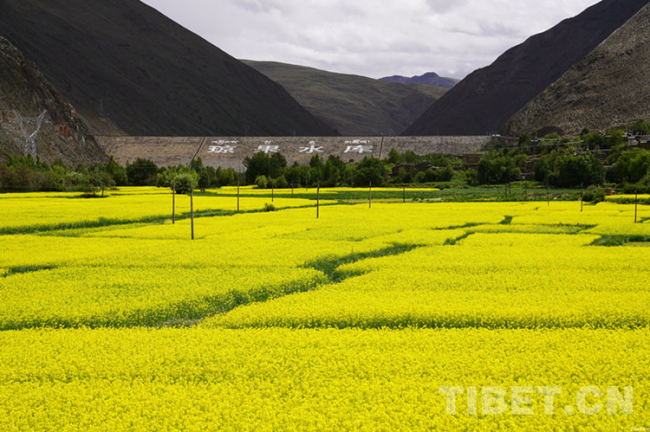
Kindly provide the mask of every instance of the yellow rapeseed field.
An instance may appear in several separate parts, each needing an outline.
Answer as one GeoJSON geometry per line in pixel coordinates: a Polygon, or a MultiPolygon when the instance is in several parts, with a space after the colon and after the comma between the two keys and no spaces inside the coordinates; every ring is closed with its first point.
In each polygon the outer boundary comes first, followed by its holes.
{"type": "MultiPolygon", "coordinates": [[[[273,203],[279,211],[259,212],[269,200],[268,191],[240,188],[242,212],[236,214],[236,188],[217,190],[194,201],[202,215],[194,221],[195,240],[190,239],[190,219],[170,220],[171,198],[167,189],[124,188],[103,199],[85,199],[58,193],[0,196],[4,216],[0,227],[0,341],[0,431],[317,430],[643,430],[650,426],[650,267],[646,245],[650,235],[650,209],[640,205],[635,216],[635,205],[610,202],[582,206],[577,202],[408,203],[322,203],[317,216],[314,198],[277,191],[273,203]]],[[[178,197],[177,215],[188,211],[184,197],[178,197]]],[[[346,191],[329,190],[328,199],[346,191]]]]}

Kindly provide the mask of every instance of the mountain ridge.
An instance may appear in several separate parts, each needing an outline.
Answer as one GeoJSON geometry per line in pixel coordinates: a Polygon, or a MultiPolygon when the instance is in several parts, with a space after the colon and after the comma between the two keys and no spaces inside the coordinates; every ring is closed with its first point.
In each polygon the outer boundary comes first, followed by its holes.
{"type": "Polygon", "coordinates": [[[344,74],[329,72],[309,67],[293,65],[276,62],[242,61],[255,68],[283,86],[296,100],[318,118],[345,136],[397,135],[417,118],[447,90],[441,87],[421,84],[403,84],[383,81],[357,75],[344,74]]]}
{"type": "Polygon", "coordinates": [[[647,84],[650,80],[650,30],[650,4],[648,4],[626,23],[614,32],[601,44],[544,91],[532,100],[512,117],[503,128],[503,133],[511,134],[538,133],[544,129],[554,129],[566,134],[577,134],[585,128],[603,131],[612,127],[627,125],[640,118],[648,118],[650,111],[647,101],[650,97],[650,89],[647,84]]]}
{"type": "Polygon", "coordinates": [[[404,131],[404,135],[478,135],[498,132],[511,117],[528,102],[558,79],[572,66],[581,60],[608,37],[614,31],[625,23],[649,1],[646,0],[604,0],[574,17],[563,21],[547,31],[531,37],[521,44],[508,50],[489,66],[473,72],[441,98],[411,126],[404,131]]]}
{"type": "Polygon", "coordinates": [[[381,81],[394,82],[405,84],[420,84],[433,85],[449,89],[453,88],[460,80],[456,80],[451,78],[442,77],[434,72],[429,72],[422,75],[409,77],[397,75],[381,78],[380,79],[381,81]]]}
{"type": "Polygon", "coordinates": [[[24,53],[27,58],[35,62],[48,79],[96,128],[100,127],[102,114],[127,133],[133,135],[250,135],[331,135],[335,132],[305,110],[279,85],[138,0],[0,0],[0,35],[5,36],[24,53]]]}

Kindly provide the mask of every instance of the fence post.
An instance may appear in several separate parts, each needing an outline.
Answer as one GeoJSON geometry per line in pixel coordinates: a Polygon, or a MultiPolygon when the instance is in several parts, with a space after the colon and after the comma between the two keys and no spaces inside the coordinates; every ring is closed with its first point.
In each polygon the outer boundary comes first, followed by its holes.
{"type": "Polygon", "coordinates": [[[370,180],[369,185],[369,208],[371,208],[372,202],[372,183],[370,180]]]}
{"type": "Polygon", "coordinates": [[[172,194],[173,198],[172,209],[172,223],[175,224],[175,180],[174,178],[172,185],[172,194]]]}

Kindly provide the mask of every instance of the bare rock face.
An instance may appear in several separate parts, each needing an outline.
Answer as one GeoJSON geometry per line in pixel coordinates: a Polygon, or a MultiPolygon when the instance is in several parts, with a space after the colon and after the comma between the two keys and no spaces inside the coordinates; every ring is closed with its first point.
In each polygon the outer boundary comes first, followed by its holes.
{"type": "Polygon", "coordinates": [[[650,5],[646,5],[643,9],[582,60],[568,71],[557,81],[523,108],[508,121],[504,128],[504,133],[517,134],[537,132],[543,129],[554,128],[569,134],[577,134],[584,128],[595,130],[604,130],[611,127],[627,125],[640,118],[650,118],[650,22],[650,5]]]}
{"type": "Polygon", "coordinates": [[[513,115],[592,51],[647,4],[649,0],[604,0],[575,17],[564,21],[546,32],[534,36],[500,56],[492,65],[474,72],[458,84],[435,103],[426,113],[404,132],[405,135],[476,135],[499,132],[513,115]]]}
{"type": "Polygon", "coordinates": [[[99,146],[83,120],[77,116],[73,107],[65,101],[61,95],[45,78],[35,65],[25,59],[21,52],[6,39],[0,37],[0,161],[5,160],[10,156],[24,156],[28,153],[50,163],[58,159],[69,165],[86,164],[105,161],[109,159],[99,146]]]}

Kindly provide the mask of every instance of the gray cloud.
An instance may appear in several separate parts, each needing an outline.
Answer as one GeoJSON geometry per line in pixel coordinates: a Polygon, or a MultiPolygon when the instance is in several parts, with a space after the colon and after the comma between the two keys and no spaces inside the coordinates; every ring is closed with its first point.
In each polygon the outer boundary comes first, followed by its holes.
{"type": "Polygon", "coordinates": [[[277,61],[314,67],[341,73],[350,73],[378,78],[392,74],[413,75],[433,71],[446,76],[463,77],[475,69],[488,65],[509,48],[598,2],[597,0],[541,0],[534,2],[523,0],[373,0],[221,0],[216,1],[203,0],[142,0],[235,57],[245,59],[277,61]]]}

